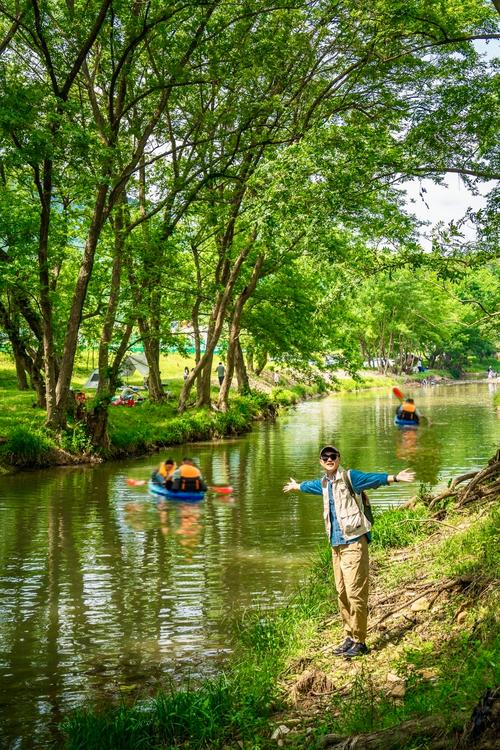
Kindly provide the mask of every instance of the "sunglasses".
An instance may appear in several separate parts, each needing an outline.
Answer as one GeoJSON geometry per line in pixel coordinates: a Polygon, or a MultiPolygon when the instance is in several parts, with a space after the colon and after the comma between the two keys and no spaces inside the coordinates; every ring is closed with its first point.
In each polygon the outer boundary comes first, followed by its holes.
{"type": "Polygon", "coordinates": [[[325,462],[329,460],[333,460],[334,461],[338,459],[340,455],[339,453],[330,453],[326,454],[322,454],[320,458],[321,458],[321,460],[325,462]]]}

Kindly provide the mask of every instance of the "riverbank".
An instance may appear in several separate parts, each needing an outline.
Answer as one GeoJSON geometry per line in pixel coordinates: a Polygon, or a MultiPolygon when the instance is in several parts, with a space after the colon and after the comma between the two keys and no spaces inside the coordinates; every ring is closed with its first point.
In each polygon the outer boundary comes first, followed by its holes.
{"type": "Polygon", "coordinates": [[[458,478],[436,496],[422,492],[408,508],[386,511],[377,517],[371,555],[370,655],[349,663],[331,653],[342,638],[333,593],[329,548],[325,545],[308,579],[286,606],[271,614],[263,613],[241,623],[231,667],[214,679],[186,690],[167,689],[151,700],[144,700],[139,687],[134,697],[105,712],[91,707],[71,714],[64,723],[67,750],[115,750],[120,747],[156,748],[178,746],[195,750],[208,746],[215,748],[342,748],[353,736],[359,748],[441,748],[493,748],[494,736],[486,698],[482,706],[483,724],[475,722],[476,737],[471,741],[468,722],[474,708],[497,684],[498,636],[494,618],[498,603],[498,501],[500,497],[500,457],[498,453],[479,474],[458,478]]]}
{"type": "MultiPolygon", "coordinates": [[[[214,385],[212,396],[214,409],[210,410],[191,408],[181,415],[176,412],[177,401],[182,385],[182,378],[170,378],[168,382],[169,399],[161,404],[150,403],[147,399],[133,407],[110,407],[109,420],[110,446],[108,450],[97,452],[93,449],[82,422],[70,422],[67,431],[59,435],[48,434],[44,426],[45,412],[33,406],[33,393],[16,391],[14,369],[3,361],[2,378],[3,409],[0,421],[0,472],[7,473],[21,470],[54,466],[89,464],[149,454],[170,446],[191,442],[221,439],[251,431],[253,422],[276,417],[279,410],[305,400],[333,393],[342,393],[391,386],[395,381],[377,373],[365,372],[356,380],[345,373],[337,373],[326,378],[319,374],[305,375],[290,370],[280,372],[277,385],[275,372],[265,372],[259,377],[251,377],[252,394],[241,396],[234,392],[230,399],[230,409],[226,412],[218,412],[215,406],[218,390],[214,385]]],[[[89,406],[92,397],[88,392],[89,406]]]]}

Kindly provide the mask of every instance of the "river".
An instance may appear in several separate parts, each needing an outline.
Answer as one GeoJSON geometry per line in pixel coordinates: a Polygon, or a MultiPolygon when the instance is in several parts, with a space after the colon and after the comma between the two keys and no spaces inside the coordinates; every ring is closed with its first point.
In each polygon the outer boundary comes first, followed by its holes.
{"type": "MultiPolygon", "coordinates": [[[[118,695],[153,694],[165,679],[213,675],[231,650],[230,634],[236,620],[249,610],[275,608],[300,584],[324,535],[319,498],[281,491],[290,476],[300,480],[317,476],[319,447],[332,443],[341,449],[344,466],[369,471],[395,471],[412,466],[420,482],[442,486],[449,478],[484,465],[499,445],[500,420],[493,406],[494,384],[473,383],[422,388],[414,393],[419,409],[433,421],[415,431],[399,430],[392,423],[397,401],[389,392],[367,392],[306,402],[283,414],[275,423],[262,423],[243,438],[171,448],[167,453],[178,461],[187,453],[201,466],[209,484],[230,485],[235,489],[230,497],[209,493],[200,506],[157,503],[143,487],[129,487],[126,478],[146,479],[160,458],[156,456],[93,467],[58,468],[3,477],[0,486],[1,537],[0,557],[0,747],[15,750],[47,747],[60,739],[57,727],[66,712],[88,700],[102,704],[118,695]]],[[[418,486],[399,484],[369,493],[374,504],[398,504],[416,493],[418,486]]]]}

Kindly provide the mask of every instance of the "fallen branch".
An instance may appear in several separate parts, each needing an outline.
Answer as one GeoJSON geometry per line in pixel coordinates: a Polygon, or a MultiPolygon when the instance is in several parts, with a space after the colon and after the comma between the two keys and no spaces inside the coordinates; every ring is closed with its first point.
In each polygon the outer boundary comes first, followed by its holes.
{"type": "MultiPolygon", "coordinates": [[[[431,738],[425,745],[430,750],[444,750],[451,747],[453,729],[450,725],[450,720],[448,716],[431,716],[409,720],[398,725],[376,732],[360,734],[350,737],[343,737],[337,734],[327,734],[320,738],[317,743],[319,748],[330,748],[334,750],[398,750],[414,739],[423,738],[431,738]]],[[[463,724],[465,717],[456,716],[457,724],[463,724]]]]}
{"type": "Polygon", "coordinates": [[[407,608],[417,601],[432,593],[434,594],[429,606],[432,606],[439,595],[445,591],[453,588],[459,585],[463,586],[472,584],[472,579],[460,577],[448,581],[436,590],[435,586],[428,587],[422,591],[415,597],[405,602],[400,606],[389,611],[376,621],[369,629],[369,632],[373,630],[389,617],[407,608]]]}

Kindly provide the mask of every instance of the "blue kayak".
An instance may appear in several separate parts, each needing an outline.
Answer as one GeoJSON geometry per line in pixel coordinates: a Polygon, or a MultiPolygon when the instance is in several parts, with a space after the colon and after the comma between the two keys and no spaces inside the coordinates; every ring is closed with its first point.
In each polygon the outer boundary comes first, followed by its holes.
{"type": "Polygon", "coordinates": [[[204,499],[205,492],[196,492],[174,491],[170,490],[163,486],[149,479],[148,488],[151,493],[160,496],[165,497],[171,500],[175,500],[183,502],[198,502],[204,499]]]}
{"type": "Polygon", "coordinates": [[[416,429],[419,427],[419,423],[413,420],[409,420],[401,419],[400,417],[396,416],[395,415],[394,422],[395,426],[401,427],[405,428],[416,429]]]}

